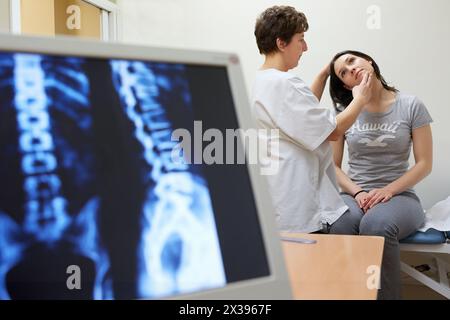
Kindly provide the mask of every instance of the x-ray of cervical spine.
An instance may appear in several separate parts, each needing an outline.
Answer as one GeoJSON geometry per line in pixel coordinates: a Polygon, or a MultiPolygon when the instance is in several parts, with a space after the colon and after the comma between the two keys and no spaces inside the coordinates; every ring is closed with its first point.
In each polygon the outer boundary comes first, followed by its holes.
{"type": "Polygon", "coordinates": [[[170,139],[175,125],[192,122],[192,109],[188,83],[183,65],[55,57],[32,54],[0,54],[0,232],[0,299],[72,299],[156,298],[223,286],[226,280],[209,191],[201,169],[171,161],[171,152],[175,143],[170,139]],[[75,288],[69,286],[69,266],[78,266],[81,285],[75,288]]]}

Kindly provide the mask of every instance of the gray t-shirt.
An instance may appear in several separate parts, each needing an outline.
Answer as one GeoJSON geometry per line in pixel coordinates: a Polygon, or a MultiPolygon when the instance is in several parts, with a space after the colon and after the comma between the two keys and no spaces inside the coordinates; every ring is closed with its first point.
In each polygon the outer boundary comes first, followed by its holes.
{"type": "MultiPolygon", "coordinates": [[[[359,186],[369,191],[376,188],[382,188],[402,176],[409,169],[409,159],[412,142],[412,130],[429,124],[433,121],[422,101],[413,96],[397,93],[395,102],[389,107],[388,111],[381,113],[374,113],[362,111],[354,125],[346,132],[345,137],[348,145],[349,157],[349,167],[348,176],[359,186]]],[[[406,192],[414,192],[412,188],[406,192]]]]}

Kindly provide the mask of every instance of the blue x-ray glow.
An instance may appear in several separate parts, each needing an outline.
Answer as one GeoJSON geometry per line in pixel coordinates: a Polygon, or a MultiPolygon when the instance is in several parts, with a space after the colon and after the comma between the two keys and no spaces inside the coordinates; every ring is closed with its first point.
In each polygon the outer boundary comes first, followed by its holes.
{"type": "Polygon", "coordinates": [[[20,53],[0,53],[0,188],[0,299],[29,298],[72,298],[95,299],[134,298],[158,298],[224,286],[227,282],[208,183],[201,169],[172,160],[172,151],[177,142],[171,140],[172,132],[182,122],[193,123],[193,108],[184,65],[134,61],[73,58],[20,53]],[[67,267],[79,262],[84,264],[80,266],[83,292],[80,296],[67,286],[67,267]]]}

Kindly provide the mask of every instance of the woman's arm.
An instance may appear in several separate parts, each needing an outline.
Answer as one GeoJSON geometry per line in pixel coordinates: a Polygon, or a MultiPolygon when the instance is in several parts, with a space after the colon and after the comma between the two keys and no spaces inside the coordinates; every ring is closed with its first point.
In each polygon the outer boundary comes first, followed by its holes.
{"type": "Polygon", "coordinates": [[[372,190],[369,194],[371,198],[364,207],[365,209],[369,209],[381,201],[384,202],[388,201],[393,196],[402,192],[415,185],[432,172],[432,158],[433,154],[432,141],[432,133],[430,124],[422,127],[412,130],[413,150],[415,161],[415,165],[411,168],[402,176],[385,187],[381,189],[372,190]]]}
{"type": "MultiPolygon", "coordinates": [[[[342,162],[344,147],[344,136],[340,136],[337,141],[331,142],[333,149],[333,154],[336,173],[337,181],[341,189],[345,192],[351,195],[355,194],[363,189],[353,182],[345,173],[342,169],[342,162]]],[[[365,192],[361,192],[357,195],[356,200],[360,207],[362,207],[364,201],[368,194],[365,192]]]]}
{"type": "Polygon", "coordinates": [[[311,90],[320,102],[326,83],[328,78],[330,74],[330,67],[328,63],[320,72],[317,76],[313,82],[311,86],[311,90]]]}

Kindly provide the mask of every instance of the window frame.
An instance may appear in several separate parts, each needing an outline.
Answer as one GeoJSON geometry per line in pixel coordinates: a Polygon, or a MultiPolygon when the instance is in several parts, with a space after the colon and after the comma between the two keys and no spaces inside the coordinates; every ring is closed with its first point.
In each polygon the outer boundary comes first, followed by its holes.
{"type": "MultiPolygon", "coordinates": [[[[118,39],[118,30],[117,5],[107,0],[81,0],[87,3],[93,5],[97,7],[101,10],[101,40],[106,41],[114,41],[118,39]]],[[[11,33],[16,34],[21,34],[21,0],[9,0],[10,12],[10,29],[11,33]]]]}

